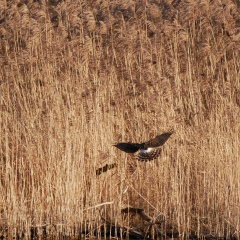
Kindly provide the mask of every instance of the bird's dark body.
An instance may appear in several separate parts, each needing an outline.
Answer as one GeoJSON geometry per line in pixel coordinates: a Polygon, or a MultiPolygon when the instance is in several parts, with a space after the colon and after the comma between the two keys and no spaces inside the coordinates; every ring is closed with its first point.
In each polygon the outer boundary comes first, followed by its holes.
{"type": "Polygon", "coordinates": [[[139,152],[136,157],[137,157],[137,160],[142,161],[150,161],[156,158],[160,155],[161,151],[161,148],[158,148],[161,146],[167,141],[172,134],[174,132],[168,132],[157,136],[155,138],[143,143],[134,143],[128,142],[126,143],[122,142],[115,144],[114,145],[114,146],[123,151],[127,153],[135,153],[139,151],[139,152]]]}

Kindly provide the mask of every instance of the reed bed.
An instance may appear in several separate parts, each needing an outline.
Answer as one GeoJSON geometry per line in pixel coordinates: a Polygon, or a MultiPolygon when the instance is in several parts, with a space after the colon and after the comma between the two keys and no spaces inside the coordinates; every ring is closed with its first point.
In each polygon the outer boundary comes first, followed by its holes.
{"type": "Polygon", "coordinates": [[[180,238],[188,238],[193,235],[201,238],[209,233],[217,237],[240,238],[240,161],[239,156],[240,128],[240,11],[236,4],[231,0],[213,1],[143,1],[85,1],[79,0],[7,1],[1,0],[0,19],[0,67],[0,137],[0,235],[30,237],[34,228],[39,236],[43,234],[79,237],[82,231],[88,232],[88,237],[99,231],[103,218],[113,223],[131,227],[141,223],[135,216],[122,217],[121,210],[125,205],[144,209],[147,214],[156,218],[160,216],[165,220],[160,229],[165,233],[177,233],[180,238]],[[137,163],[137,170],[132,174],[128,172],[129,155],[112,148],[111,143],[118,141],[142,142],[173,128],[174,133],[165,145],[160,158],[148,163],[137,163]],[[117,163],[116,167],[97,176],[95,171],[102,166],[117,163]]]}

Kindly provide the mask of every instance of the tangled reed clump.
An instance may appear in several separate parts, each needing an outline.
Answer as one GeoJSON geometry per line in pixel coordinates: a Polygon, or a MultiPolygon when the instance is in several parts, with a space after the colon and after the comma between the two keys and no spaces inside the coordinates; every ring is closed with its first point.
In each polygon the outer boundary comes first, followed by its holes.
{"type": "Polygon", "coordinates": [[[236,2],[228,0],[216,1],[117,1],[21,0],[13,1],[0,1],[0,93],[0,193],[0,235],[61,234],[72,236],[80,234],[85,227],[90,234],[96,232],[103,218],[131,227],[140,222],[135,216],[121,217],[121,205],[133,205],[134,209],[143,208],[149,216],[158,216],[160,212],[166,218],[161,230],[166,235],[177,234],[183,237],[196,236],[201,237],[211,233],[216,237],[239,237],[239,171],[239,134],[240,84],[239,80],[240,62],[240,11],[236,2]],[[170,144],[164,148],[160,159],[145,166],[140,165],[132,177],[127,175],[126,155],[119,156],[109,145],[114,141],[138,142],[149,139],[172,127],[176,133],[170,144]],[[102,169],[100,174],[96,175],[97,169],[102,169]],[[110,201],[114,204],[100,205],[110,201]]]}

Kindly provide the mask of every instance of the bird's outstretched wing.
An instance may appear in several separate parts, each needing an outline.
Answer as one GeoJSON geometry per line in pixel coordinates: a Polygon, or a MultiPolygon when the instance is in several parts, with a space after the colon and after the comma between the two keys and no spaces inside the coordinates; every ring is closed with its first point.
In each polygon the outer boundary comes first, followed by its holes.
{"type": "Polygon", "coordinates": [[[136,155],[136,159],[139,161],[145,161],[145,162],[154,160],[155,159],[160,155],[162,150],[160,149],[162,148],[149,148],[145,150],[144,149],[139,151],[136,155]]]}
{"type": "Polygon", "coordinates": [[[122,142],[118,143],[112,145],[123,151],[127,153],[134,153],[138,151],[141,147],[141,144],[135,143],[129,143],[131,142],[125,143],[122,142]]]}
{"type": "Polygon", "coordinates": [[[155,147],[159,147],[163,145],[169,138],[172,134],[174,132],[166,132],[168,133],[164,133],[160,135],[159,135],[152,139],[144,143],[145,148],[149,147],[153,148],[155,147]]]}

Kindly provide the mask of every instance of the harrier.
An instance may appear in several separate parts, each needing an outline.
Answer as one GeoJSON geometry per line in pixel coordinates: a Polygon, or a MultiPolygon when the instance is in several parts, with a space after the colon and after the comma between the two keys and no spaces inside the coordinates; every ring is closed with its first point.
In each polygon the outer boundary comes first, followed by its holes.
{"type": "Polygon", "coordinates": [[[161,147],[169,138],[172,134],[174,132],[168,132],[157,136],[154,138],[146,142],[140,143],[136,143],[126,142],[128,143],[120,142],[112,145],[123,151],[127,153],[133,153],[138,161],[150,161],[156,159],[160,154],[162,150],[161,147]]]}

